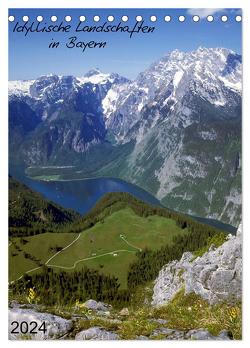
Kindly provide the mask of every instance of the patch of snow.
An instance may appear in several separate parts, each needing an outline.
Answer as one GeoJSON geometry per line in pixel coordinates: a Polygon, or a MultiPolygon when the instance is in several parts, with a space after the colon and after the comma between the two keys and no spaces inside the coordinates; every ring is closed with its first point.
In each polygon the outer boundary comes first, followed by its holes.
{"type": "Polygon", "coordinates": [[[215,156],[214,158],[216,162],[221,162],[223,160],[221,156],[215,156]]]}
{"type": "Polygon", "coordinates": [[[138,106],[138,111],[140,112],[142,109],[144,105],[145,104],[141,101],[138,106]]]}
{"type": "Polygon", "coordinates": [[[77,78],[81,85],[85,84],[86,83],[99,84],[103,84],[107,83],[108,80],[112,78],[111,77],[110,74],[107,74],[99,72],[100,73],[93,74],[95,75],[79,77],[77,78]]]}
{"type": "Polygon", "coordinates": [[[235,82],[236,83],[231,82],[227,79],[224,77],[220,76],[217,78],[223,82],[225,86],[236,91],[241,92],[242,88],[242,84],[241,81],[235,82]]]}
{"type": "Polygon", "coordinates": [[[173,83],[174,87],[177,88],[183,76],[184,72],[182,71],[177,71],[174,76],[173,83]]]}
{"type": "Polygon", "coordinates": [[[116,107],[116,101],[118,97],[118,92],[114,89],[111,88],[108,92],[105,97],[102,101],[102,104],[103,112],[107,120],[110,117],[111,113],[115,111],[116,107]]]}
{"type": "Polygon", "coordinates": [[[8,83],[8,87],[9,95],[24,96],[30,95],[30,86],[36,81],[34,80],[19,80],[15,81],[9,81],[8,83]]]}
{"type": "Polygon", "coordinates": [[[226,102],[225,100],[217,100],[213,102],[214,105],[219,106],[223,106],[227,103],[226,102]]]}
{"type": "Polygon", "coordinates": [[[216,139],[217,137],[217,135],[215,131],[213,130],[209,131],[203,131],[199,132],[199,134],[203,140],[210,140],[212,141],[216,139]]]}

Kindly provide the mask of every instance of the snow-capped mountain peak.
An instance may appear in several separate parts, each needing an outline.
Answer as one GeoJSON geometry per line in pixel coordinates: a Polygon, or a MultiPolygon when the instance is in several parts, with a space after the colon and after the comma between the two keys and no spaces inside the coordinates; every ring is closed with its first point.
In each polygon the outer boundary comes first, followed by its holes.
{"type": "Polygon", "coordinates": [[[48,104],[62,102],[72,93],[77,93],[84,89],[87,84],[91,84],[94,91],[97,85],[103,97],[104,97],[113,84],[120,84],[125,83],[129,80],[115,73],[104,73],[96,68],[90,70],[83,77],[66,76],[62,76],[51,74],[41,76],[35,80],[19,81],[9,81],[9,97],[27,97],[37,101],[40,100],[48,104]]]}
{"type": "Polygon", "coordinates": [[[99,70],[101,69],[98,68],[94,68],[90,70],[82,77],[80,77],[76,78],[80,81],[81,84],[90,83],[95,84],[99,84],[103,85],[109,83],[113,84],[114,83],[122,83],[128,81],[127,79],[123,77],[118,74],[114,73],[105,73],[99,70]]]}
{"type": "Polygon", "coordinates": [[[85,73],[83,77],[78,77],[78,79],[82,84],[86,83],[99,84],[105,84],[110,79],[110,75],[112,74],[100,72],[100,69],[96,68],[94,68],[85,73]]]}
{"type": "Polygon", "coordinates": [[[117,138],[123,141],[126,134],[141,117],[141,110],[148,105],[157,101],[158,106],[164,107],[166,115],[177,109],[181,112],[181,108],[187,110],[185,102],[188,95],[198,96],[216,107],[222,107],[229,103],[230,104],[234,103],[234,98],[232,94],[241,95],[241,56],[226,48],[211,48],[199,47],[198,49],[190,52],[184,52],[177,50],[168,53],[158,61],[154,63],[145,71],[139,74],[136,80],[128,84],[125,89],[120,86],[113,86],[107,95],[103,102],[106,121],[108,127],[115,127],[117,138]]]}
{"type": "Polygon", "coordinates": [[[35,80],[19,81],[9,81],[9,94],[12,95],[40,100],[47,104],[56,103],[62,103],[72,93],[79,93],[87,84],[91,84],[93,91],[97,88],[102,99],[103,116],[107,127],[117,128],[117,136],[123,139],[128,130],[140,119],[142,109],[147,105],[154,102],[162,103],[162,107],[169,108],[169,112],[173,112],[176,107],[186,107],[181,100],[189,93],[199,96],[213,105],[223,107],[228,101],[228,95],[232,93],[241,94],[241,56],[226,48],[212,48],[200,47],[192,52],[183,52],[177,49],[168,53],[139,75],[133,82],[115,73],[105,73],[96,68],[91,69],[81,77],[67,76],[60,76],[51,74],[42,76],[35,80]]]}
{"type": "Polygon", "coordinates": [[[9,95],[24,96],[29,95],[30,86],[36,81],[34,80],[12,80],[14,81],[9,81],[8,85],[8,89],[9,95]]]}
{"type": "Polygon", "coordinates": [[[99,68],[93,68],[91,69],[87,72],[85,73],[84,77],[90,77],[94,75],[102,74],[102,73],[99,68]]]}

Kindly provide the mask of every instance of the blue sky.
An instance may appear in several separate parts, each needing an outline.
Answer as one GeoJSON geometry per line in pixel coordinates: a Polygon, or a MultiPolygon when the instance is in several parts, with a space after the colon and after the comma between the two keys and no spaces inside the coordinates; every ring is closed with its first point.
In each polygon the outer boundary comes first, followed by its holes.
{"type": "Polygon", "coordinates": [[[91,68],[96,67],[105,72],[116,72],[133,79],[140,72],[144,70],[152,63],[168,52],[177,49],[185,51],[196,50],[199,46],[210,47],[224,47],[229,48],[241,54],[241,24],[234,19],[239,10],[224,10],[212,11],[215,18],[214,22],[209,23],[203,18],[198,23],[192,22],[192,15],[198,13],[201,17],[207,14],[204,10],[167,9],[58,9],[9,9],[9,15],[15,15],[15,22],[9,22],[9,80],[24,79],[30,79],[50,73],[62,75],[69,75],[82,76],[91,68]],[[144,25],[155,26],[155,32],[148,34],[134,34],[131,40],[127,33],[75,33],[72,29],[71,33],[31,33],[25,37],[23,33],[13,33],[13,28],[18,20],[23,25],[22,16],[29,15],[29,23],[36,20],[37,15],[41,15],[45,18],[42,24],[58,24],[69,14],[73,20],[69,23],[64,21],[64,25],[71,24],[73,28],[77,25],[79,16],[83,15],[87,18],[83,25],[100,25],[104,23],[108,15],[112,15],[116,18],[111,24],[118,24],[123,15],[129,16],[129,21],[122,24],[133,26],[137,15],[141,15],[144,20],[144,25]],[[87,42],[93,40],[98,42],[106,40],[107,44],[104,49],[86,49],[84,53],[79,49],[75,48],[71,49],[67,48],[65,44],[70,36],[77,36],[78,40],[87,42]],[[57,49],[49,49],[48,45],[52,39],[62,42],[57,49]],[[228,21],[224,23],[218,19],[224,14],[228,16],[228,21]],[[177,20],[180,15],[186,15],[186,21],[181,23],[177,20]],[[97,24],[92,19],[94,15],[98,15],[102,18],[97,24]],[[173,19],[168,23],[164,21],[164,15],[170,15],[173,19]],[[59,18],[56,23],[50,21],[51,15],[55,15],[59,18]],[[157,16],[157,22],[153,23],[149,20],[151,15],[157,16]]]}

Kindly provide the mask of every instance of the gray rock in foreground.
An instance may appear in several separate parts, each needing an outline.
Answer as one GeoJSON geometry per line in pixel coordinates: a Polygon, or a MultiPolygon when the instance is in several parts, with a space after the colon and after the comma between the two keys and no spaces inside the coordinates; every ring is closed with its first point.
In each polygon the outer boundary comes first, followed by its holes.
{"type": "Polygon", "coordinates": [[[225,330],[221,331],[218,336],[214,336],[206,330],[204,329],[198,329],[196,330],[191,330],[186,334],[186,338],[188,339],[195,340],[230,340],[230,338],[228,332],[225,330]]]}
{"type": "Polygon", "coordinates": [[[87,300],[84,305],[86,308],[97,311],[105,312],[109,311],[112,307],[111,305],[101,302],[98,302],[94,300],[90,299],[91,300],[87,300]]]}
{"type": "Polygon", "coordinates": [[[99,327],[91,327],[90,329],[84,330],[80,332],[75,336],[75,340],[118,340],[119,338],[119,337],[116,333],[110,332],[106,330],[99,327]]]}
{"type": "MultiPolygon", "coordinates": [[[[9,311],[9,339],[12,340],[28,339],[39,340],[46,340],[72,338],[72,332],[74,332],[73,325],[74,320],[67,320],[55,315],[45,313],[41,313],[29,308],[25,309],[17,306],[14,308],[10,308],[9,311]],[[39,331],[35,334],[23,334],[25,333],[13,334],[10,332],[13,327],[10,323],[16,320],[19,324],[19,328],[22,322],[26,322],[29,324],[32,322],[37,322],[38,328],[44,321],[46,326],[46,332],[39,331]]],[[[218,336],[214,336],[207,330],[202,328],[186,331],[163,327],[159,327],[152,332],[150,336],[144,336],[140,335],[135,338],[137,340],[145,340],[154,339],[160,336],[162,340],[231,340],[229,333],[225,330],[221,331],[218,336]]],[[[115,332],[109,331],[101,327],[96,326],[79,332],[75,335],[75,340],[121,340],[120,336],[115,332]]],[[[157,319],[152,319],[159,324],[166,324],[167,320],[157,319]]],[[[118,321],[114,319],[114,323],[118,321]]]]}
{"type": "Polygon", "coordinates": [[[158,329],[154,330],[150,337],[151,339],[158,336],[158,335],[165,336],[165,339],[170,340],[230,340],[229,334],[226,330],[222,330],[219,334],[218,336],[214,336],[207,330],[202,328],[200,329],[196,329],[188,331],[189,332],[178,330],[165,328],[163,327],[158,329]]]}
{"type": "Polygon", "coordinates": [[[159,306],[167,303],[172,300],[179,290],[184,286],[186,294],[193,292],[197,294],[207,301],[212,305],[222,301],[233,302],[241,299],[242,281],[242,233],[240,224],[236,236],[229,236],[228,240],[216,249],[212,248],[202,256],[192,261],[194,255],[189,252],[184,253],[180,261],[173,261],[164,266],[160,272],[155,282],[152,305],[159,306]]]}
{"type": "Polygon", "coordinates": [[[164,335],[165,337],[165,339],[174,340],[181,340],[185,339],[185,332],[183,331],[162,327],[162,328],[155,329],[151,335],[150,338],[153,338],[159,336],[159,335],[163,337],[164,335]]]}
{"type": "Polygon", "coordinates": [[[137,340],[148,340],[150,339],[146,336],[141,335],[139,336],[138,336],[134,339],[137,340]]]}
{"type": "MultiPolygon", "coordinates": [[[[27,338],[35,340],[40,340],[57,339],[68,333],[68,332],[72,327],[72,321],[68,320],[52,314],[47,313],[43,313],[37,312],[31,309],[24,309],[16,307],[18,308],[9,308],[9,340],[18,340],[23,338],[27,338]],[[30,334],[29,332],[25,333],[21,333],[20,330],[20,326],[22,322],[28,322],[28,327],[32,329],[35,325],[30,323],[35,321],[38,325],[35,331],[38,333],[30,334]],[[16,321],[20,324],[16,330],[20,333],[15,334],[10,332],[15,328],[16,325],[10,325],[14,321],[16,321]],[[44,321],[45,323],[46,332],[38,331],[38,329],[44,321]]],[[[24,329],[25,331],[26,324],[23,324],[24,329]]]]}

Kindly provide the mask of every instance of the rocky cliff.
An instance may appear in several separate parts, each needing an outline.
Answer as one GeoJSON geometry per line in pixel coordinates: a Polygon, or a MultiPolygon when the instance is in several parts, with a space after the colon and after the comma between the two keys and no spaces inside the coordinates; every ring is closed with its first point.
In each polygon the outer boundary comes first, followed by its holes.
{"type": "Polygon", "coordinates": [[[236,236],[229,235],[228,240],[216,249],[212,244],[208,252],[199,257],[195,258],[193,254],[189,252],[184,253],[180,261],[173,261],[164,266],[160,272],[158,277],[155,282],[154,288],[152,305],[156,306],[160,306],[171,301],[177,293],[184,287],[186,295],[193,292],[209,302],[211,305],[225,301],[232,303],[241,299],[242,277],[242,227],[240,224],[236,236]]]}

